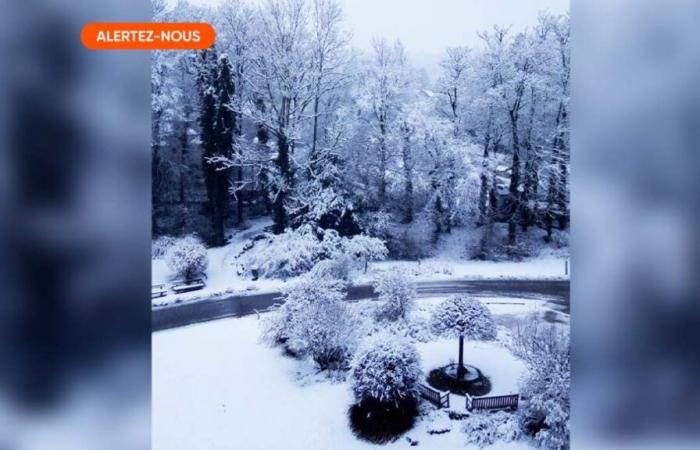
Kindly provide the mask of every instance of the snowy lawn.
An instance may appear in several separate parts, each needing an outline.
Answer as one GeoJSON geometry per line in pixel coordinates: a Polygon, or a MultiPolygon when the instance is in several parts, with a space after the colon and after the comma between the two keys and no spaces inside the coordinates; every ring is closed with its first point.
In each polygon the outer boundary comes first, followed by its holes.
{"type": "MultiPolygon", "coordinates": [[[[218,321],[153,333],[153,444],[155,449],[285,449],[289,450],[368,449],[377,446],[357,439],[348,426],[347,411],[353,401],[348,382],[333,381],[314,373],[309,364],[284,356],[279,348],[270,348],[259,342],[259,318],[245,317],[218,321]]],[[[499,343],[465,342],[465,362],[476,365],[492,380],[492,395],[518,393],[518,381],[526,372],[524,365],[499,343]]],[[[423,406],[424,413],[414,428],[396,442],[386,445],[390,449],[409,448],[406,437],[419,441],[419,448],[440,450],[465,448],[465,438],[460,422],[448,420],[445,410],[439,411],[428,405],[423,406]],[[429,434],[430,430],[451,429],[446,434],[429,434]]],[[[424,373],[457,358],[457,340],[441,340],[415,344],[421,355],[424,373]]],[[[522,305],[512,299],[485,299],[498,323],[502,313],[519,316],[541,310],[544,303],[529,302],[522,305]]],[[[416,304],[418,315],[425,314],[441,299],[427,299],[416,304]]],[[[458,411],[464,412],[464,397],[451,395],[451,407],[458,411]]],[[[499,449],[518,449],[531,448],[525,441],[498,445],[499,449]]],[[[507,334],[502,326],[498,335],[507,334]]]]}
{"type": "Polygon", "coordinates": [[[505,261],[499,262],[452,259],[441,256],[434,257],[418,261],[384,261],[371,263],[367,274],[362,274],[356,279],[356,283],[369,283],[377,273],[396,267],[415,277],[415,281],[453,280],[476,279],[540,279],[547,280],[568,279],[569,277],[565,272],[565,257],[549,255],[517,262],[505,261]]]}

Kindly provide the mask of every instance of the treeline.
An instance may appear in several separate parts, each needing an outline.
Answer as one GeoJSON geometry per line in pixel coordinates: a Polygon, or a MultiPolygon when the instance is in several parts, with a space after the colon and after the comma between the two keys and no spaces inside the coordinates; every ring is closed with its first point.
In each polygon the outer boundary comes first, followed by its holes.
{"type": "Polygon", "coordinates": [[[440,235],[462,225],[481,231],[481,241],[471,256],[489,258],[497,246],[512,256],[519,254],[519,234],[538,228],[547,241],[555,229],[568,229],[569,112],[569,17],[542,14],[536,26],[520,33],[496,26],[479,34],[481,46],[446,48],[439,79],[432,81],[412,67],[402,43],[377,40],[366,54],[351,48],[337,0],[270,0],[254,6],[238,0],[229,0],[214,8],[200,8],[181,2],[168,10],[163,3],[154,3],[155,19],[164,21],[205,20],[215,24],[218,39],[214,48],[199,52],[153,52],[153,234],[199,233],[212,245],[224,245],[228,227],[242,227],[249,218],[270,214],[275,234],[306,224],[337,231],[344,237],[362,232],[386,240],[391,251],[402,256],[420,256],[440,235]]]}

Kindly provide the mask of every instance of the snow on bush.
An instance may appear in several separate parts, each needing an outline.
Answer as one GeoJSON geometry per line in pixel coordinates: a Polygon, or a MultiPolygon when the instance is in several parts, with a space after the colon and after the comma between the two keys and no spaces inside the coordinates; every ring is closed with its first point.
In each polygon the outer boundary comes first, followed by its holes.
{"type": "Polygon", "coordinates": [[[504,412],[491,413],[490,412],[471,414],[464,422],[463,428],[467,438],[467,444],[475,445],[481,448],[493,445],[498,442],[508,443],[520,439],[521,435],[518,419],[516,415],[504,412]]]}
{"type": "Polygon", "coordinates": [[[335,230],[320,230],[310,225],[306,225],[294,230],[287,230],[283,233],[278,235],[271,235],[266,239],[258,240],[253,247],[240,257],[243,273],[252,276],[258,276],[268,278],[287,278],[296,276],[307,272],[321,260],[333,258],[341,253],[341,239],[335,230]]]}
{"type": "Polygon", "coordinates": [[[462,295],[456,295],[445,300],[433,310],[431,321],[431,327],[434,333],[441,336],[453,338],[463,337],[472,340],[494,340],[496,336],[496,326],[491,314],[487,307],[474,298],[462,295]]]}
{"type": "Polygon", "coordinates": [[[351,278],[351,270],[352,262],[350,258],[344,255],[342,255],[332,259],[322,260],[315,265],[307,275],[313,278],[327,278],[341,280],[345,282],[349,282],[351,278]]]}
{"type": "Polygon", "coordinates": [[[177,240],[171,236],[161,236],[152,242],[151,252],[152,250],[152,259],[160,259],[164,257],[169,249],[174,245],[177,240]]]}
{"type": "Polygon", "coordinates": [[[303,277],[284,293],[285,303],[264,324],[263,339],[271,343],[283,343],[291,353],[300,356],[310,356],[321,370],[346,368],[356,346],[358,325],[357,320],[348,308],[344,301],[343,283],[338,280],[323,277],[318,278],[308,276],[303,277]]]}
{"type": "Polygon", "coordinates": [[[343,248],[345,253],[350,256],[353,260],[363,263],[366,271],[368,261],[372,261],[381,260],[387,257],[388,251],[383,240],[365,235],[356,235],[349,239],[345,239],[343,248]]]}
{"type": "Polygon", "coordinates": [[[321,261],[346,258],[361,261],[380,259],[387,254],[382,240],[361,235],[350,238],[345,238],[340,236],[336,230],[324,230],[308,224],[293,230],[287,230],[279,235],[271,235],[254,243],[240,258],[243,273],[249,276],[259,276],[267,278],[287,278],[297,276],[308,272],[321,261]]]}
{"type": "Polygon", "coordinates": [[[359,402],[370,399],[376,400],[383,403],[390,403],[398,406],[404,399],[417,399],[417,386],[422,376],[419,354],[413,345],[406,339],[386,333],[380,333],[369,339],[364,344],[354,359],[352,370],[352,388],[355,399],[359,402]]]}
{"type": "Polygon", "coordinates": [[[406,319],[406,315],[410,310],[416,298],[416,292],[414,287],[410,280],[404,273],[397,269],[393,269],[378,275],[374,283],[374,289],[379,294],[379,298],[383,303],[377,311],[377,318],[385,320],[394,321],[401,319],[406,319]]]}
{"type": "Polygon", "coordinates": [[[189,280],[197,276],[205,273],[208,265],[208,257],[207,250],[199,238],[193,235],[190,235],[177,239],[173,245],[169,248],[165,256],[168,267],[179,276],[187,280],[189,280]]]}
{"type": "Polygon", "coordinates": [[[568,331],[551,324],[544,324],[534,315],[518,326],[512,337],[511,350],[526,363],[530,371],[528,376],[521,385],[521,395],[527,399],[520,408],[519,413],[526,432],[532,435],[535,441],[542,447],[553,449],[564,449],[569,447],[570,390],[571,375],[570,370],[570,341],[568,331]]]}

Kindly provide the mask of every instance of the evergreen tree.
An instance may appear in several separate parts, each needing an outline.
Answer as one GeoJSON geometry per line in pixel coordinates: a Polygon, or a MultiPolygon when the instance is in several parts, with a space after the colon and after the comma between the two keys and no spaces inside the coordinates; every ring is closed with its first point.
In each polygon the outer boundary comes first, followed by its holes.
{"type": "Polygon", "coordinates": [[[211,245],[220,246],[225,244],[224,226],[227,212],[229,187],[228,170],[222,169],[212,162],[212,158],[228,153],[231,147],[233,127],[233,114],[231,110],[223,105],[230,104],[230,97],[233,93],[230,81],[230,68],[227,58],[218,59],[215,48],[202,51],[200,55],[198,81],[200,96],[200,115],[199,119],[202,150],[202,164],[208,201],[208,210],[212,228],[211,245]]]}

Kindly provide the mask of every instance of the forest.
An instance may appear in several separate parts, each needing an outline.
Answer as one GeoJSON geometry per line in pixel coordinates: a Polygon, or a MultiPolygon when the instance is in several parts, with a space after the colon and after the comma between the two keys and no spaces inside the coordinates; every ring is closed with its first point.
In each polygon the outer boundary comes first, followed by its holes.
{"type": "Polygon", "coordinates": [[[208,21],[217,31],[216,45],[204,51],[154,52],[152,58],[152,232],[154,237],[197,235],[210,247],[224,246],[236,230],[245,229],[253,218],[269,217],[271,236],[303,232],[319,239],[330,229],[342,237],[366,236],[383,240],[391,258],[418,259],[431,255],[442,236],[459,230],[473,237],[463,257],[482,260],[519,259],[535,255],[543,248],[567,248],[569,221],[569,162],[570,32],[568,15],[541,13],[535,25],[520,31],[502,24],[487,26],[478,34],[479,45],[446,47],[435,76],[413,65],[410,47],[378,37],[367,50],[353,47],[351,30],[346,29],[338,0],[269,0],[262,2],[227,0],[213,7],[198,7],[181,0],[174,7],[161,0],[154,0],[154,18],[158,21],[208,21]]]}

